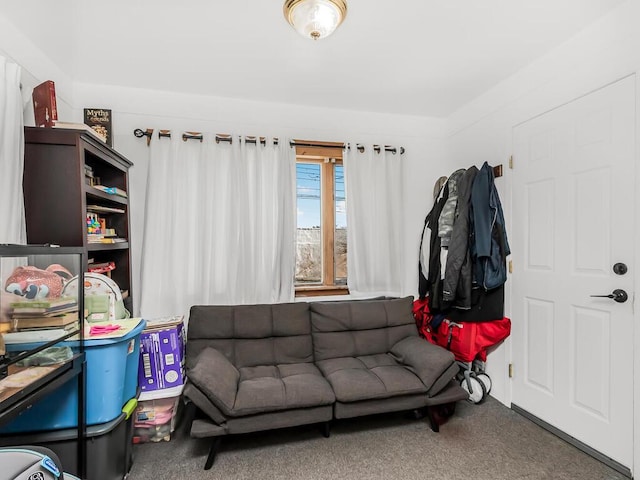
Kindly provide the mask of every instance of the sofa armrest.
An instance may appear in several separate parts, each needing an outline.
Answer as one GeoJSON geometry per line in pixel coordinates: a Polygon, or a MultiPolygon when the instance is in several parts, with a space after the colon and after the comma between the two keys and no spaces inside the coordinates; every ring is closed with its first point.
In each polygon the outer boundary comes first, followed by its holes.
{"type": "Polygon", "coordinates": [[[190,381],[187,381],[184,386],[183,395],[186,402],[191,402],[196,407],[203,412],[214,422],[218,425],[222,425],[226,421],[226,417],[216,405],[211,401],[212,400],[190,381]]]}
{"type": "Polygon", "coordinates": [[[390,353],[396,360],[406,366],[419,377],[426,387],[430,388],[435,381],[455,362],[455,357],[453,353],[439,346],[432,344],[425,340],[417,336],[411,336],[397,342],[391,349],[390,353]]]}
{"type": "Polygon", "coordinates": [[[210,399],[213,404],[226,414],[233,410],[237,393],[240,374],[236,367],[219,351],[210,347],[206,347],[197,357],[194,367],[188,370],[187,375],[188,379],[203,393],[210,399]]]}

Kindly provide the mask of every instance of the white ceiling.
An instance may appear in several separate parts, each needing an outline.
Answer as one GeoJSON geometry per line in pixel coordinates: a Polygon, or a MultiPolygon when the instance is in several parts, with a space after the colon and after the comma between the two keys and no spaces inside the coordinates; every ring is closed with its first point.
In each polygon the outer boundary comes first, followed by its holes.
{"type": "Polygon", "coordinates": [[[331,37],[315,42],[300,37],[286,22],[282,13],[283,0],[24,0],[2,0],[0,11],[76,81],[146,88],[209,95],[380,112],[444,117],[566,40],[626,0],[348,0],[348,18],[331,37]]]}

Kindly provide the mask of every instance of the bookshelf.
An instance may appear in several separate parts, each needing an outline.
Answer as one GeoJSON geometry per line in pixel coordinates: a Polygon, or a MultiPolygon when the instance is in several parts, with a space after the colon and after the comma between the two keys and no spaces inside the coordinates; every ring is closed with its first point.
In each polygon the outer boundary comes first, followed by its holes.
{"type": "Polygon", "coordinates": [[[122,290],[126,308],[133,311],[131,300],[131,276],[129,202],[128,193],[128,171],[133,163],[90,133],[74,129],[25,127],[24,188],[27,241],[31,244],[49,244],[82,247],[84,251],[84,272],[94,264],[113,262],[116,268],[110,272],[112,278],[122,290]],[[87,234],[94,231],[87,222],[88,215],[93,219],[100,219],[102,228],[95,234],[87,234]],[[118,194],[103,191],[104,186],[117,189],[118,194]],[[101,233],[108,228],[108,235],[101,233]]]}

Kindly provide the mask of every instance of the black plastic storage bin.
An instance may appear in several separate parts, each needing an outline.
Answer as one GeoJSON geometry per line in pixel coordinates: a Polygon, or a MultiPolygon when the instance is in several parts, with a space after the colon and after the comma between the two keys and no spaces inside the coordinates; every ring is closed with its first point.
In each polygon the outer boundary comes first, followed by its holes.
{"type": "MultiPolygon", "coordinates": [[[[123,412],[115,419],[106,423],[87,427],[86,448],[86,480],[123,480],[127,475],[132,465],[133,416],[123,412]]],[[[4,435],[0,438],[0,446],[21,445],[38,445],[46,447],[54,451],[60,459],[65,471],[78,476],[77,467],[77,429],[64,429],[52,431],[22,434],[4,435]]]]}

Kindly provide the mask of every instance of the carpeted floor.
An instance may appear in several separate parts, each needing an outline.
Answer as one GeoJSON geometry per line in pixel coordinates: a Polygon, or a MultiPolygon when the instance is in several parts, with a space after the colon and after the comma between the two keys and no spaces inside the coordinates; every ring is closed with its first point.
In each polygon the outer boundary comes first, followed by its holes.
{"type": "Polygon", "coordinates": [[[225,438],[212,469],[208,471],[203,470],[210,442],[191,439],[183,425],[176,431],[170,442],[142,444],[134,447],[134,463],[128,480],[199,479],[304,480],[330,479],[361,480],[428,479],[459,480],[542,479],[590,480],[621,479],[625,477],[583,453],[494,400],[490,398],[481,406],[459,401],[456,413],[437,433],[431,431],[427,419],[415,420],[410,414],[402,413],[352,419],[334,422],[330,438],[324,438],[317,427],[309,426],[225,438]]]}

